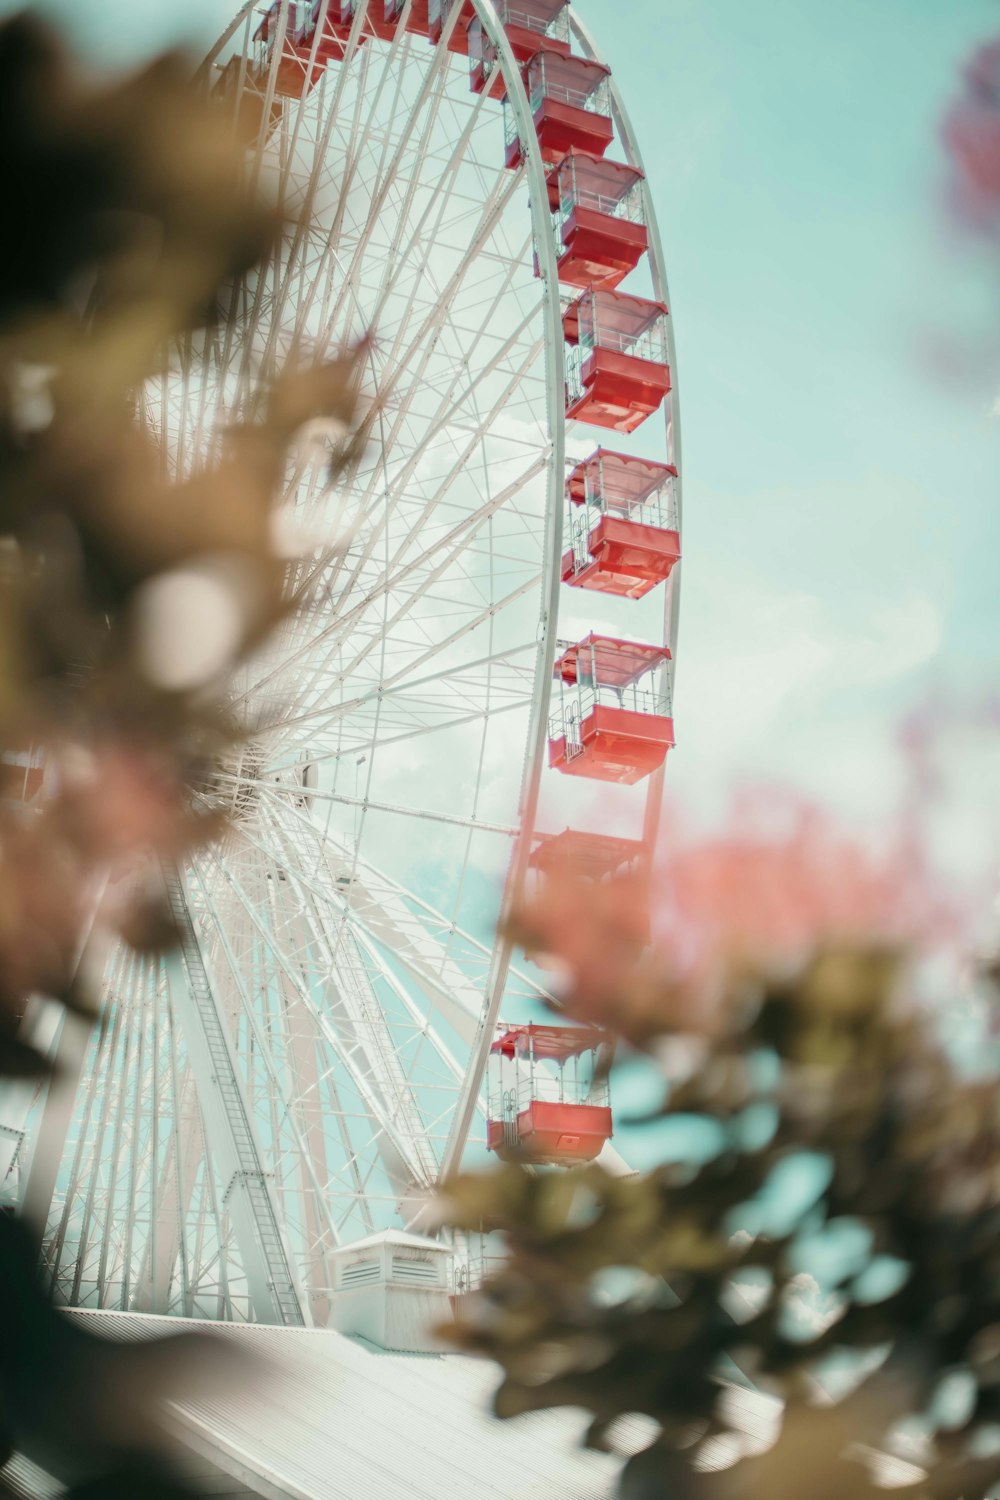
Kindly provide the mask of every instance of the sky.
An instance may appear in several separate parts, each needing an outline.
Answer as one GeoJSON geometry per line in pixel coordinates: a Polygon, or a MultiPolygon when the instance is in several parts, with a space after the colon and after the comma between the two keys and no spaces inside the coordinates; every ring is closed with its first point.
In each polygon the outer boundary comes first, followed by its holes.
{"type": "Polygon", "coordinates": [[[868,811],[887,795],[885,747],[899,708],[952,684],[975,689],[996,673],[1000,609],[995,578],[1000,488],[1000,421],[990,414],[1000,388],[1000,368],[973,360],[964,380],[942,380],[937,350],[981,343],[983,324],[999,311],[983,257],[960,243],[943,210],[944,158],[937,131],[965,56],[1000,23],[997,5],[968,0],[947,6],[853,0],[837,7],[781,0],[750,8],[734,0],[632,0],[627,30],[611,0],[587,0],[586,15],[603,44],[643,145],[665,246],[677,342],[685,485],[684,583],[676,701],[679,747],[672,769],[678,789],[714,796],[727,777],[789,775],[834,801],[868,811]]]}
{"type": "MultiPolygon", "coordinates": [[[[643,148],[664,242],[677,341],[685,497],[683,587],[670,787],[675,804],[712,815],[741,782],[787,780],[855,819],[875,819],[890,810],[899,782],[891,748],[898,717],[911,705],[974,698],[994,680],[1000,652],[996,559],[1000,550],[1000,363],[988,340],[1000,327],[996,262],[956,231],[945,209],[946,162],[938,127],[975,44],[1000,30],[997,0],[844,0],[835,8],[815,0],[629,0],[579,0],[579,9],[612,66],[643,148]]],[[[42,7],[72,21],[95,57],[112,65],[180,37],[204,45],[231,11],[229,0],[51,0],[42,7]]],[[[976,773],[973,797],[1000,797],[988,770],[976,773]]]]}

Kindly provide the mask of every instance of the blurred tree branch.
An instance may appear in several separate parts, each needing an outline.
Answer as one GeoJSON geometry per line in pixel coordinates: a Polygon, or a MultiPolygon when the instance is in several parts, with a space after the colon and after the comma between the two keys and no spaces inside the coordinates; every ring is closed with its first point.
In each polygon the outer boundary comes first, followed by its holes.
{"type": "MultiPolygon", "coordinates": [[[[248,191],[230,123],[192,84],[193,67],[181,55],[162,56],[137,75],[98,86],[78,72],[51,31],[24,15],[0,26],[0,162],[9,208],[0,247],[0,1074],[43,1072],[47,1064],[18,1034],[25,1007],[37,995],[92,1016],[99,1005],[77,960],[90,926],[149,950],[173,941],[169,913],[143,892],[142,872],[152,860],[176,861],[223,829],[225,815],[209,793],[220,757],[258,727],[233,711],[232,672],[267,641],[291,609],[288,557],[276,546],[274,521],[298,429],[320,417],[350,429],[358,393],[358,356],[290,368],[251,388],[239,412],[182,473],[142,415],[144,382],[177,371],[232,303],[235,288],[277,245],[282,229],[274,209],[248,191]],[[181,628],[193,576],[217,600],[229,632],[200,667],[190,657],[181,628]]],[[[190,1340],[159,1341],[140,1352],[108,1346],[57,1315],[37,1288],[33,1247],[23,1228],[6,1214],[0,1216],[0,1426],[7,1439],[87,1494],[175,1494],[180,1487],[153,1456],[156,1400],[192,1374],[190,1340]]],[[[196,1365],[233,1374],[233,1363],[199,1339],[196,1365]]]]}
{"type": "Polygon", "coordinates": [[[914,1464],[927,1477],[895,1493],[952,1500],[985,1496],[1000,1475],[1000,1101],[992,1059],[985,1075],[967,1080],[954,1073],[908,988],[907,955],[891,917],[891,889],[858,862],[816,859],[807,883],[798,851],[761,843],[756,859],[745,844],[707,864],[702,858],[658,891],[661,945],[642,951],[637,911],[621,922],[622,904],[641,899],[637,884],[551,883],[514,918],[518,936],[562,961],[567,1015],[613,1028],[643,1051],[662,1079],[663,1103],[646,1124],[662,1143],[662,1166],[636,1176],[613,1176],[599,1166],[553,1172],[517,1165],[457,1178],[446,1191],[442,1212],[461,1230],[503,1232],[507,1261],[466,1303],[450,1336],[458,1347],[496,1359],[504,1372],[495,1407],[501,1417],[555,1405],[580,1406],[591,1414],[588,1443],[615,1446],[617,1419],[638,1413],[656,1423],[656,1439],[622,1473],[626,1500],[768,1500],[802,1494],[835,1500],[882,1494],[869,1455],[893,1451],[915,1422],[922,1434],[914,1464]],[[731,1424],[724,1384],[738,1373],[785,1404],[780,1432],[765,1452],[731,1424]],[[856,1387],[832,1402],[825,1382],[856,1387]]]}

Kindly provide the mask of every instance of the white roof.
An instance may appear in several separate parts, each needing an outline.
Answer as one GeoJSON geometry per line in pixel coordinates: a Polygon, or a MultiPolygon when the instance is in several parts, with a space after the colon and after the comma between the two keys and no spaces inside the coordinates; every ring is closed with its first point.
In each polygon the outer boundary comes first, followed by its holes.
{"type": "MultiPolygon", "coordinates": [[[[332,1331],[213,1323],[210,1331],[264,1357],[258,1386],[230,1394],[223,1390],[174,1408],[183,1442],[261,1494],[311,1500],[470,1500],[611,1500],[621,1460],[578,1448],[586,1420],[583,1412],[543,1412],[501,1423],[490,1417],[490,1399],[499,1377],[493,1364],[459,1355],[389,1353],[332,1331]]],[[[76,1311],[69,1315],[110,1337],[132,1339],[209,1326],[180,1319],[138,1314],[76,1311]]]]}
{"type": "Polygon", "coordinates": [[[393,1229],[386,1229],[352,1241],[340,1247],[334,1253],[344,1253],[390,1245],[427,1251],[441,1255],[450,1256],[454,1253],[450,1247],[439,1240],[434,1240],[405,1231],[393,1229]]]}
{"type": "MultiPolygon", "coordinates": [[[[622,1459],[578,1448],[587,1419],[581,1411],[536,1412],[501,1424],[489,1415],[489,1402],[499,1377],[493,1364],[458,1355],[390,1353],[332,1331],[252,1325],[214,1324],[151,1315],[77,1310],[68,1314],[104,1336],[134,1341],[190,1329],[207,1330],[260,1356],[258,1379],[240,1390],[213,1389],[210,1394],[171,1406],[171,1423],[180,1442],[185,1471],[209,1490],[284,1500],[470,1500],[612,1500],[622,1459]],[[219,1471],[233,1480],[210,1481],[219,1471]]],[[[731,1385],[726,1391],[727,1418],[757,1452],[771,1444],[780,1420],[780,1401],[731,1385]]],[[[44,1500],[58,1492],[35,1467],[17,1458],[3,1473],[17,1495],[44,1500]]],[[[879,1483],[896,1486],[921,1476],[919,1469],[883,1454],[871,1454],[879,1483]]],[[[622,1446],[634,1451],[652,1436],[644,1420],[632,1417],[616,1425],[622,1446]]],[[[706,1453],[704,1468],[725,1466],[735,1454],[706,1453]]]]}

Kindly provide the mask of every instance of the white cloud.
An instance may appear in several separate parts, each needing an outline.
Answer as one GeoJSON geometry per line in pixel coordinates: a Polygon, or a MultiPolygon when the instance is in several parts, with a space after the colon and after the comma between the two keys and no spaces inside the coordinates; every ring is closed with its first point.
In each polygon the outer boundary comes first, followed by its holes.
{"type": "Polygon", "coordinates": [[[880,606],[865,617],[845,621],[816,594],[777,590],[770,579],[745,573],[695,597],[688,595],[678,672],[678,737],[700,762],[736,776],[745,767],[747,755],[796,733],[803,714],[814,724],[852,718],[860,689],[891,684],[930,662],[939,649],[943,631],[942,611],[928,595],[913,594],[880,606]]]}

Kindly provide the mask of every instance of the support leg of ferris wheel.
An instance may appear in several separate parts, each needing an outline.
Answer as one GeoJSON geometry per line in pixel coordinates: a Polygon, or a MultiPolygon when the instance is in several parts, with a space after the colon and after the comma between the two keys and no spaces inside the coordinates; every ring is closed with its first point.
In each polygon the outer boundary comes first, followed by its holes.
{"type": "Polygon", "coordinates": [[[293,1262],[284,1244],[279,1215],[265,1174],[262,1155],[240,1080],[236,1060],[190,912],[180,872],[164,870],[164,880],[172,915],[181,935],[179,956],[167,960],[171,1003],[186,1037],[201,1109],[226,1186],[226,1202],[239,1247],[257,1321],[299,1325],[310,1322],[307,1302],[298,1284],[293,1262]]]}
{"type": "MultiPolygon", "coordinates": [[[[391,1121],[411,1183],[418,1187],[429,1187],[436,1178],[437,1160],[424,1132],[422,1117],[410,1084],[398,1059],[395,1044],[374,990],[362,953],[350,928],[343,921],[331,923],[329,912],[309,889],[302,889],[303,919],[311,935],[310,945],[321,958],[322,970],[330,975],[331,1013],[343,1043],[363,1060],[368,1083],[382,1103],[381,1113],[386,1124],[391,1121]]],[[[296,840],[288,835],[294,862],[296,840]]]]}
{"type": "Polygon", "coordinates": [[[199,1118],[193,1078],[189,1069],[185,1069],[179,1091],[176,1128],[167,1143],[163,1164],[158,1175],[155,1195],[156,1213],[150,1228],[135,1285],[131,1306],[138,1311],[164,1314],[169,1311],[170,1293],[181,1249],[183,1227],[189,1213],[199,1166],[207,1151],[199,1118]]]}
{"type": "MultiPolygon", "coordinates": [[[[36,1079],[18,1079],[5,1082],[0,1088],[0,1191],[10,1196],[5,1186],[14,1169],[22,1167],[21,1155],[28,1118],[40,1088],[36,1079]]],[[[19,1030],[19,1038],[46,1059],[51,1056],[60,1036],[60,1017],[56,1003],[35,995],[30,1001],[19,1030]]]]}
{"type": "MultiPolygon", "coordinates": [[[[285,1043],[296,1087],[290,1091],[274,1066],[268,1068],[268,1085],[273,1103],[287,1118],[296,1143],[306,1239],[311,1248],[307,1278],[310,1295],[315,1299],[325,1298],[331,1282],[326,1257],[338,1240],[335,1222],[327,1201],[328,1171],[327,1153],[318,1101],[320,1067],[316,1053],[322,1041],[314,1020],[299,1003],[298,991],[284,972],[273,976],[286,1020],[285,1043]]],[[[217,961],[213,971],[220,998],[230,1016],[233,1036],[238,1033],[240,1017],[245,1017],[257,1057],[270,1058],[268,1042],[253,1008],[251,990],[237,951],[259,946],[259,937],[234,899],[225,920],[216,924],[213,956],[217,961]]],[[[256,908],[262,910],[275,906],[274,882],[263,881],[264,890],[256,890],[256,908]]],[[[209,900],[210,889],[199,866],[192,873],[203,904],[209,900]]],[[[271,920],[278,920],[280,914],[271,909],[271,920]]]]}
{"type": "Polygon", "coordinates": [[[79,1082],[83,1072],[90,1032],[87,1023],[80,1017],[65,1014],[59,1022],[59,1033],[54,1052],[54,1074],[50,1080],[30,1162],[19,1197],[19,1211],[38,1237],[43,1236],[46,1230],[49,1212],[55,1190],[59,1166],[71,1122],[79,1082]]]}
{"type": "MultiPolygon", "coordinates": [[[[386,1080],[372,1055],[373,1037],[352,1010],[350,985],[339,983],[332,945],[325,940],[324,923],[311,912],[299,911],[304,926],[296,947],[320,983],[320,996],[312,994],[302,975],[296,973],[284,954],[273,947],[273,939],[249,902],[245,902],[246,916],[272,951],[275,961],[295,994],[295,1004],[306,1012],[318,1028],[326,1044],[336,1054],[373,1119],[379,1122],[376,1144],[387,1173],[401,1197],[427,1176],[413,1141],[420,1138],[419,1125],[411,1121],[408,1130],[393,1104],[408,1106],[408,1100],[392,1087],[382,1090],[386,1080]]],[[[231,871],[217,862],[218,873],[243,898],[231,871]]]]}

